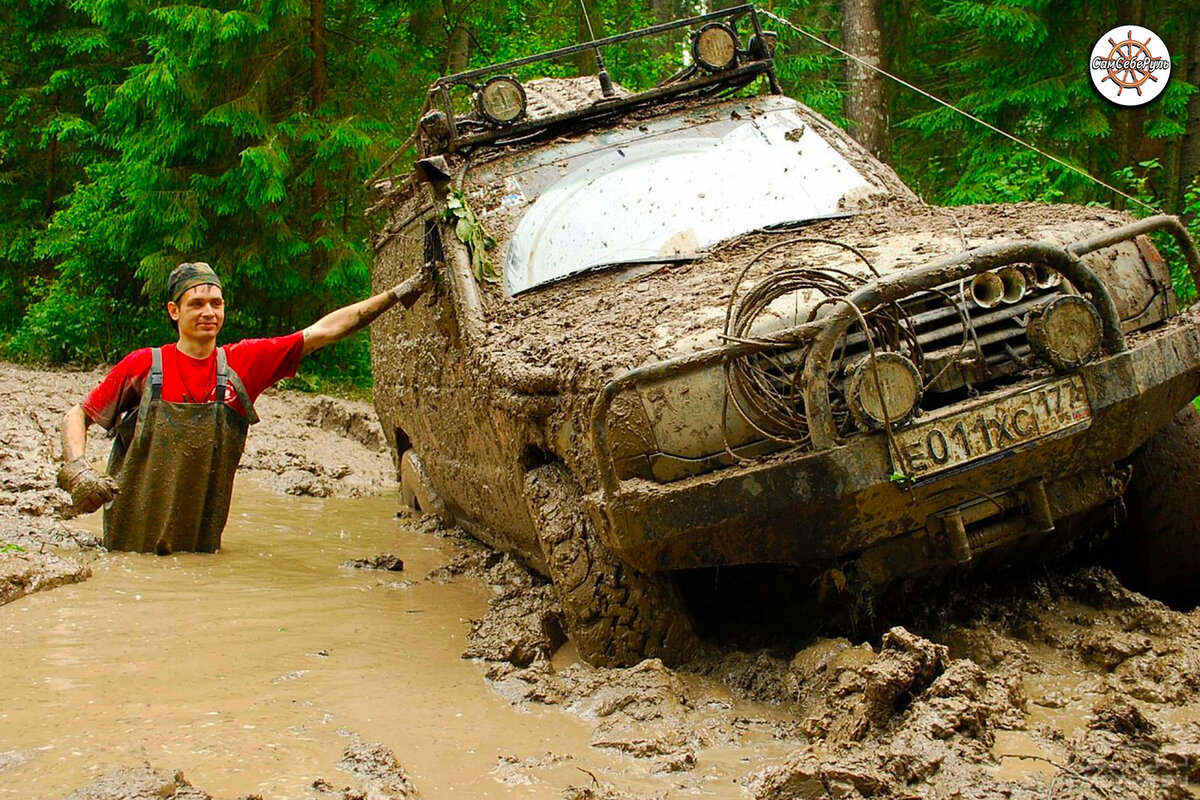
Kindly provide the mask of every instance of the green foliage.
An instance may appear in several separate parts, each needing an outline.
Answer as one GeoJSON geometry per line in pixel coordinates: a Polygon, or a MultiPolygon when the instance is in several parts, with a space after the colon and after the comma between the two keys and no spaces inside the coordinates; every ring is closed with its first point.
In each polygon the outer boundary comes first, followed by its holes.
{"type": "Polygon", "coordinates": [[[499,281],[501,275],[487,254],[491,250],[496,246],[496,241],[490,236],[467,203],[464,195],[458,191],[454,191],[448,196],[444,213],[446,221],[455,223],[455,236],[470,249],[473,273],[476,279],[491,282],[499,281]]]}
{"type": "MultiPolygon", "coordinates": [[[[428,85],[438,76],[576,43],[590,35],[578,5],[528,0],[328,0],[326,5],[304,0],[23,0],[0,6],[0,352],[8,357],[43,361],[110,362],[132,348],[173,339],[162,308],[165,276],[178,260],[209,260],[224,277],[229,307],[225,339],[287,333],[370,291],[365,180],[402,145],[426,106],[428,85]]],[[[1092,174],[1113,176],[1132,193],[1198,224],[1200,187],[1176,173],[1194,87],[1183,79],[1183,45],[1176,47],[1177,73],[1160,99],[1137,111],[1110,106],[1095,93],[1081,64],[1099,32],[1097,21],[1122,18],[1123,5],[1072,0],[889,0],[883,5],[885,67],[1092,174]]],[[[1113,203],[1112,195],[1084,178],[907,89],[889,83],[894,162],[903,177],[929,201],[949,204],[1027,200],[1113,203]]],[[[847,93],[841,56],[820,43],[766,19],[779,36],[775,63],[785,91],[840,125],[847,93]]],[[[612,79],[632,89],[648,88],[686,63],[686,31],[605,51],[612,79]]],[[[584,0],[598,37],[730,5],[682,0],[584,0]]],[[[368,338],[360,334],[305,360],[303,383],[370,382],[368,338]]],[[[840,42],[841,10],[835,0],[772,0],[770,11],[825,41],[840,42]]],[[[486,232],[460,198],[451,212],[460,236],[471,245],[477,277],[495,279],[486,232]]],[[[1176,2],[1147,7],[1147,19],[1165,37],[1184,43],[1200,24],[1176,2]]],[[[557,62],[556,75],[594,73],[595,58],[586,52],[557,62]]],[[[1177,271],[1180,261],[1168,240],[1158,242],[1177,271]]],[[[415,154],[410,146],[391,169],[401,171],[415,154]]]]}
{"type": "MultiPolygon", "coordinates": [[[[1166,233],[1158,232],[1151,235],[1156,247],[1166,260],[1170,268],[1173,286],[1181,303],[1188,306],[1197,300],[1197,288],[1180,247],[1174,237],[1166,233]]],[[[1153,189],[1153,178],[1162,168],[1156,159],[1121,169],[1115,175],[1117,182],[1133,195],[1151,207],[1159,207],[1163,202],[1153,189]]],[[[1185,226],[1194,241],[1200,241],[1200,176],[1197,176],[1185,190],[1180,214],[1185,226]]],[[[1155,213],[1151,208],[1136,206],[1132,210],[1141,218],[1155,213]]]]}
{"type": "MultiPolygon", "coordinates": [[[[50,85],[76,89],[77,114],[52,117],[40,128],[43,141],[57,145],[73,141],[88,155],[78,160],[74,189],[43,213],[33,234],[10,237],[12,256],[36,259],[46,267],[31,275],[5,275],[6,288],[17,288],[13,319],[22,319],[5,344],[10,355],[53,360],[106,361],[160,333],[165,275],[180,260],[206,259],[222,273],[232,312],[227,330],[231,336],[279,334],[300,328],[330,309],[362,297],[369,289],[364,180],[397,141],[390,76],[377,65],[395,64],[395,41],[381,40],[391,59],[358,37],[398,23],[400,13],[387,7],[336,1],[329,3],[325,84],[314,77],[312,4],[295,0],[207,0],[189,5],[155,2],[117,5],[99,0],[78,0],[70,5],[84,33],[70,37],[70,51],[120,66],[90,77],[57,52],[43,70],[50,85]]],[[[358,354],[348,359],[325,356],[322,361],[361,365],[358,354]]],[[[29,100],[10,107],[28,116],[29,100]]],[[[30,79],[24,96],[38,96],[30,79]]],[[[48,2],[46,7],[62,10],[67,4],[48,2]]]]}
{"type": "MultiPolygon", "coordinates": [[[[846,121],[843,111],[843,104],[846,94],[842,73],[844,58],[828,47],[783,27],[777,31],[780,35],[776,48],[776,68],[785,93],[803,102],[818,113],[840,126],[845,127],[846,121]]],[[[812,35],[836,45],[840,42],[838,3],[830,0],[787,0],[773,4],[770,11],[812,35]]],[[[780,25],[774,24],[767,27],[778,29],[780,25]]]]}
{"type": "MultiPolygon", "coordinates": [[[[1096,21],[1123,17],[1117,4],[1032,0],[915,0],[888,6],[898,38],[890,57],[903,77],[992,124],[1019,137],[1093,175],[1108,176],[1130,160],[1131,147],[1145,140],[1183,136],[1187,98],[1195,89],[1176,75],[1161,99],[1137,111],[1107,103],[1094,90],[1083,64],[1102,28],[1096,21]]],[[[1019,200],[1123,203],[1096,183],[916,93],[898,88],[893,95],[894,150],[905,155],[895,159],[903,178],[931,202],[947,204],[1019,200]]],[[[1158,31],[1168,36],[1171,23],[1158,31]]]]}

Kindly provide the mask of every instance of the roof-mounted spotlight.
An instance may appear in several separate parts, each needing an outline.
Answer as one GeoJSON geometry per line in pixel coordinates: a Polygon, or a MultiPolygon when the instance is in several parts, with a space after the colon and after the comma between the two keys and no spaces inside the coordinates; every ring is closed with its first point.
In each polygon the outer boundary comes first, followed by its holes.
{"type": "Polygon", "coordinates": [[[692,38],[692,53],[696,62],[704,69],[711,72],[721,71],[735,66],[737,62],[739,43],[736,31],[728,25],[721,23],[710,23],[699,29],[692,38]]]}
{"type": "Polygon", "coordinates": [[[496,76],[489,79],[475,94],[475,102],[479,113],[488,121],[494,124],[503,126],[515,123],[525,115],[527,99],[523,86],[515,79],[509,76],[496,76]]]}

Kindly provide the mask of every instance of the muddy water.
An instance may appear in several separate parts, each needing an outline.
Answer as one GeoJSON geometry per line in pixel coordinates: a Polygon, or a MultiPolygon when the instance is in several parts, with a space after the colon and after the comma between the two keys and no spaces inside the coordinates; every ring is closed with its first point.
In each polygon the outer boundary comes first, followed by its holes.
{"type": "Polygon", "coordinates": [[[440,585],[421,578],[448,561],[451,546],[393,520],[392,498],[316,501],[262,493],[242,484],[220,556],[111,554],[97,558],[92,581],[23,599],[0,617],[4,656],[0,662],[0,753],[18,749],[29,762],[3,772],[0,797],[61,797],[112,766],[150,763],[183,770],[193,784],[221,798],[255,792],[267,797],[312,797],[311,784],[318,776],[345,786],[335,767],[351,730],[390,746],[426,797],[557,797],[559,792],[526,786],[511,790],[489,775],[502,756],[537,757],[548,751],[587,752],[587,726],[565,714],[516,711],[486,687],[477,665],[460,659],[468,618],[484,613],[487,588],[469,580],[440,585]],[[390,551],[404,559],[406,570],[398,573],[340,568],[341,561],[390,551]]]}
{"type": "MultiPolygon", "coordinates": [[[[630,759],[588,745],[591,723],[556,709],[513,706],[489,688],[480,665],[460,659],[469,619],[484,615],[489,589],[471,578],[442,583],[424,579],[456,553],[454,543],[416,531],[394,516],[392,497],[316,500],[262,492],[242,480],[220,554],[161,557],[120,553],[97,556],[88,582],[25,598],[0,613],[0,755],[21,763],[0,771],[0,798],[59,798],[110,768],[149,762],[157,768],[182,770],[192,784],[222,799],[254,792],[268,798],[318,797],[311,784],[319,777],[338,787],[353,782],[335,767],[352,731],[390,747],[425,797],[560,797],[565,786],[587,784],[589,773],[618,777],[627,788],[664,789],[659,777],[630,775],[630,759]],[[387,551],[403,558],[404,572],[347,569],[342,561],[387,551]]],[[[693,778],[725,785],[748,770],[754,749],[743,749],[706,753],[693,778]]],[[[554,664],[563,666],[571,652],[559,651],[554,664]]]]}

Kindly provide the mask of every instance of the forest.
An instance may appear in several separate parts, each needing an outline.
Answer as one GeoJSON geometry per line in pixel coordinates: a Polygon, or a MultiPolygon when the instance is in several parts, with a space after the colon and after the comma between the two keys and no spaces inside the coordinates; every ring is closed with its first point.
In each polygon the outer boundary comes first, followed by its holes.
{"type": "MultiPolygon", "coordinates": [[[[438,76],[732,5],[679,0],[255,0],[5,0],[0,11],[0,356],[11,360],[84,365],[111,362],[132,349],[173,339],[162,305],[166,275],[179,260],[207,260],[223,275],[231,308],[223,340],[290,332],[369,291],[371,259],[368,180],[382,170],[402,171],[413,156],[409,135],[424,109],[427,89],[438,76]]],[[[767,27],[777,33],[776,66],[785,91],[848,130],[896,170],[927,202],[945,205],[1021,201],[1099,203],[1141,214],[1178,213],[1200,235],[1200,5],[1188,0],[996,0],[773,0],[761,4],[767,27]],[[1167,89],[1151,103],[1133,109],[1110,104],[1092,88],[1086,65],[1091,48],[1107,29],[1126,22],[1151,28],[1169,45],[1173,63],[1167,89]],[[844,49],[1037,148],[1026,147],[926,96],[842,56],[825,42],[844,49]],[[1116,193],[1082,174],[1093,176],[1141,202],[1116,193]]],[[[364,333],[322,353],[306,370],[309,380],[370,384],[368,344],[364,333]]],[[[607,66],[615,81],[634,87],[675,71],[681,52],[669,47],[621,52],[607,66]]],[[[596,71],[594,58],[562,65],[565,74],[596,71]]]]}

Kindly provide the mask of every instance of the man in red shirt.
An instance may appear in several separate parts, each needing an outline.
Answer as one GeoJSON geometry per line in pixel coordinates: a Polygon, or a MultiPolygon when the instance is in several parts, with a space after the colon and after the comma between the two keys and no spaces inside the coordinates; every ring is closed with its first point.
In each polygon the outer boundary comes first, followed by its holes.
{"type": "Polygon", "coordinates": [[[276,338],[244,340],[218,348],[216,340],[225,320],[225,306],[220,279],[207,263],[180,264],[169,276],[167,311],[180,334],[177,343],[134,351],[119,363],[82,403],[70,408],[63,421],[64,463],[59,473],[59,485],[71,493],[76,512],[89,513],[104,505],[104,545],[109,549],[167,554],[178,551],[216,552],[228,514],[234,476],[249,425],[257,422],[253,401],[276,381],[295,375],[301,357],[360,330],[398,302],[409,308],[430,285],[426,270],[394,288],[328,314],[304,330],[276,338]],[[94,470],[84,457],[88,426],[95,423],[116,432],[107,474],[94,470]]]}

